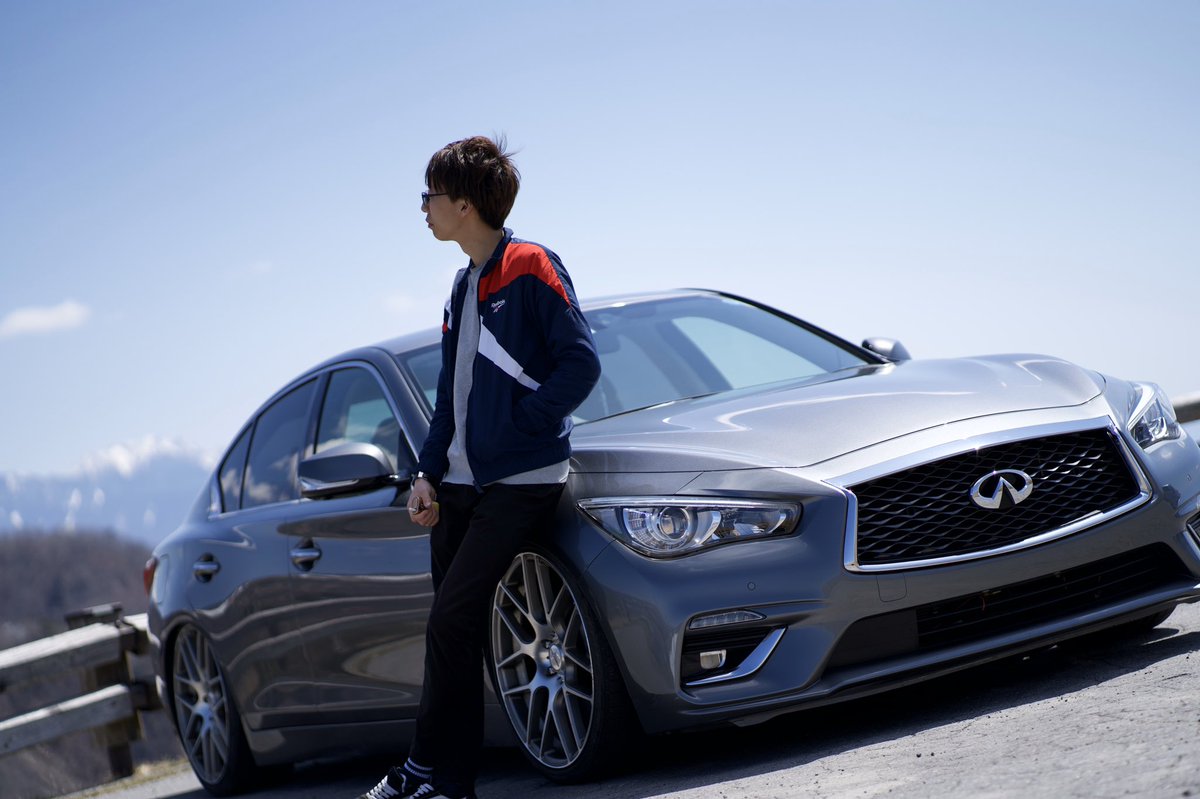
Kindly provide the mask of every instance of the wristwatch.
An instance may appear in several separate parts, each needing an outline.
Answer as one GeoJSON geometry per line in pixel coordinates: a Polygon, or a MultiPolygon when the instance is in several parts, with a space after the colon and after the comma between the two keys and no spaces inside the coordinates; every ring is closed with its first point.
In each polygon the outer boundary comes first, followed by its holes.
{"type": "Polygon", "coordinates": [[[411,481],[414,485],[416,480],[420,479],[424,479],[432,484],[432,480],[428,474],[423,471],[418,470],[413,476],[411,481]]]}

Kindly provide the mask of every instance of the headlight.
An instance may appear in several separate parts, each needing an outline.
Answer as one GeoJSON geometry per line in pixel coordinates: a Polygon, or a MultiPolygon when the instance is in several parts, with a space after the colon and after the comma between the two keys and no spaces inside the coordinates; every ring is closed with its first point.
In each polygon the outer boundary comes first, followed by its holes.
{"type": "Polygon", "coordinates": [[[1177,439],[1182,435],[1182,429],[1176,418],[1172,404],[1157,385],[1140,382],[1137,386],[1138,391],[1135,406],[1130,416],[1128,428],[1135,441],[1144,449],[1162,441],[1177,439]]]}
{"type": "Polygon", "coordinates": [[[801,508],[797,504],[750,500],[671,497],[626,497],[592,499],[579,502],[579,508],[611,535],[638,552],[654,557],[668,557],[688,553],[725,542],[787,535],[794,531],[801,515],[801,508]]]}

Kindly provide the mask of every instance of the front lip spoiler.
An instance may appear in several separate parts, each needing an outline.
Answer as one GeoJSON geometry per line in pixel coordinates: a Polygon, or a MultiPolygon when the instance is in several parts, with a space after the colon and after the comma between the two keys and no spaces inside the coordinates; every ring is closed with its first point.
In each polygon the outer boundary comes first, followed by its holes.
{"type": "Polygon", "coordinates": [[[789,713],[832,705],[905,687],[988,663],[1044,648],[1078,637],[1120,625],[1178,605],[1200,602],[1200,584],[1177,583],[1170,587],[1108,608],[1106,613],[1083,624],[1077,624],[1078,618],[1050,624],[1044,633],[1026,639],[1024,631],[931,653],[921,662],[903,665],[909,658],[874,663],[867,667],[844,672],[840,681],[837,674],[823,676],[800,692],[784,697],[749,701],[739,707],[728,705],[686,708],[679,715],[689,721],[678,727],[692,727],[708,717],[714,725],[752,726],[789,713]]]}

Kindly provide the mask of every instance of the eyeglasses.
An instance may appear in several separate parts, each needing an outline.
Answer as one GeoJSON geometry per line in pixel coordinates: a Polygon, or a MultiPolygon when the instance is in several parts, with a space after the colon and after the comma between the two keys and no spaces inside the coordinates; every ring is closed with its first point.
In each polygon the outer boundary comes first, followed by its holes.
{"type": "Polygon", "coordinates": [[[423,191],[421,194],[421,203],[422,207],[428,206],[431,197],[448,195],[448,193],[444,192],[433,192],[423,191]]]}

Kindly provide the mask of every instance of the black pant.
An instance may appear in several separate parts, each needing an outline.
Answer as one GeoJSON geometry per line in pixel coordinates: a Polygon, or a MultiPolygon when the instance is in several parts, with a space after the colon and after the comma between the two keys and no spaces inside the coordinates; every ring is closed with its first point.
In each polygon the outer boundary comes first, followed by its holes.
{"type": "Polygon", "coordinates": [[[521,546],[531,539],[540,525],[548,525],[563,488],[562,484],[516,485],[494,484],[479,490],[470,485],[444,484],[437,489],[441,515],[431,534],[432,572],[435,594],[427,626],[424,682],[410,758],[417,763],[433,767],[436,779],[473,791],[481,754],[484,724],[482,655],[486,644],[488,614],[497,584],[521,546]]]}

